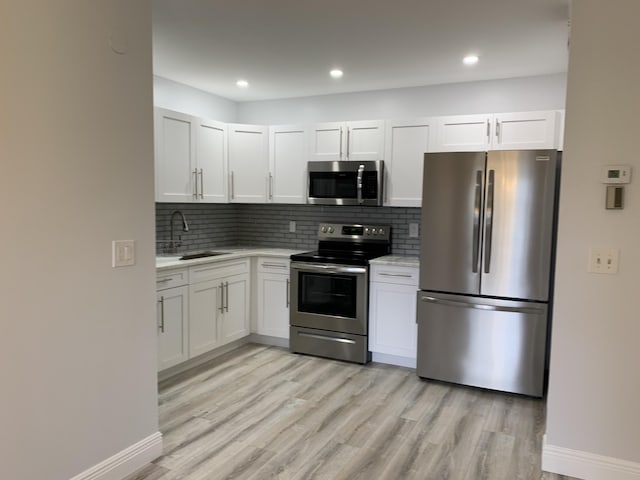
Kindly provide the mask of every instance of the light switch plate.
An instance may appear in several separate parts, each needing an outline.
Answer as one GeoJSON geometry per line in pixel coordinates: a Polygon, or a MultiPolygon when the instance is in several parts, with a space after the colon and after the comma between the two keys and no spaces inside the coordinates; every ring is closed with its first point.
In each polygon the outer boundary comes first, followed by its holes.
{"type": "Polygon", "coordinates": [[[419,224],[417,223],[410,223],[409,226],[409,237],[413,238],[417,238],[419,235],[419,224]]]}
{"type": "Polygon", "coordinates": [[[296,231],[296,222],[294,221],[290,221],[289,224],[289,232],[291,233],[295,233],[296,231]]]}
{"type": "Polygon", "coordinates": [[[117,267],[130,266],[135,265],[135,240],[116,240],[112,242],[112,267],[116,268],[117,267]]]}
{"type": "Polygon", "coordinates": [[[592,273],[617,274],[619,267],[619,250],[612,248],[593,248],[590,250],[589,265],[588,271],[592,273]]]}

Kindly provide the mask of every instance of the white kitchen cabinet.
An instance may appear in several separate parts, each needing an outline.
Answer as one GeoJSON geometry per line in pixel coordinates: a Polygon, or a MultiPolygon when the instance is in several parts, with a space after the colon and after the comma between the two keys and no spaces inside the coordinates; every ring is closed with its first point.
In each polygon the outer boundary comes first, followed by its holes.
{"type": "Polygon", "coordinates": [[[288,339],[289,333],[290,276],[289,271],[289,260],[280,258],[261,257],[257,258],[257,309],[256,313],[257,323],[256,330],[258,334],[288,339]]]}
{"type": "Polygon", "coordinates": [[[275,203],[284,203],[293,204],[306,202],[306,182],[309,130],[303,126],[289,125],[287,126],[271,126],[269,130],[269,172],[268,201],[275,203]]]}
{"type": "Polygon", "coordinates": [[[226,203],[228,199],[227,192],[227,126],[222,123],[204,119],[197,119],[196,128],[196,163],[194,171],[195,191],[196,200],[205,203],[226,203]]]}
{"type": "Polygon", "coordinates": [[[156,193],[156,201],[161,202],[191,202],[194,198],[195,188],[193,172],[195,168],[195,132],[194,117],[184,114],[160,108],[155,108],[154,115],[156,193]]]}
{"type": "Polygon", "coordinates": [[[316,124],[311,130],[310,155],[310,160],[380,160],[384,158],[384,121],[380,120],[368,121],[337,122],[316,124]]]}
{"type": "Polygon", "coordinates": [[[376,354],[381,354],[396,357],[399,361],[390,360],[389,363],[395,363],[406,366],[415,367],[415,363],[417,347],[416,302],[418,286],[418,268],[401,266],[385,265],[373,265],[371,269],[370,298],[370,322],[369,347],[375,358],[376,354]]]}
{"type": "Polygon", "coordinates": [[[156,200],[160,202],[197,202],[210,203],[227,201],[226,183],[227,145],[227,129],[225,124],[188,115],[156,107],[154,127],[155,133],[156,200]]]}
{"type": "Polygon", "coordinates": [[[433,119],[427,118],[420,118],[404,121],[386,121],[385,183],[385,205],[392,206],[415,207],[421,207],[422,201],[422,174],[424,155],[429,149],[430,140],[433,135],[433,119]]]}
{"type": "Polygon", "coordinates": [[[263,126],[234,124],[228,124],[228,131],[229,198],[232,203],[263,203],[267,202],[269,157],[268,144],[268,128],[263,126]]]}
{"type": "Polygon", "coordinates": [[[240,259],[231,261],[198,265],[189,269],[189,340],[190,358],[200,355],[230,342],[249,335],[250,277],[249,259],[240,259]]]}
{"type": "Polygon", "coordinates": [[[435,139],[430,150],[436,152],[532,149],[553,149],[558,147],[559,133],[558,111],[538,111],[534,112],[502,113],[494,114],[435,117],[436,127],[435,139]]]}
{"type": "Polygon", "coordinates": [[[161,272],[156,278],[157,292],[157,325],[158,347],[158,371],[162,370],[186,361],[189,357],[188,342],[188,299],[187,274],[186,269],[161,272]]]}

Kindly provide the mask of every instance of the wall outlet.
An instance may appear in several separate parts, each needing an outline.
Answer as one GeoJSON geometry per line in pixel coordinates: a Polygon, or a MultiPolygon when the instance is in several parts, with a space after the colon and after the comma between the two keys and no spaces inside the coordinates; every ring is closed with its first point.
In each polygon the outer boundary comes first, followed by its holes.
{"type": "Polygon", "coordinates": [[[135,240],[120,240],[112,242],[112,267],[116,268],[117,267],[130,266],[135,265],[135,240]]]}
{"type": "Polygon", "coordinates": [[[290,221],[289,224],[289,232],[291,233],[295,233],[296,231],[296,222],[294,221],[290,221]]]}
{"type": "Polygon", "coordinates": [[[592,248],[590,251],[588,271],[592,273],[617,274],[619,267],[619,250],[610,248],[592,248]]]}
{"type": "Polygon", "coordinates": [[[409,226],[409,237],[414,238],[420,237],[419,236],[419,224],[417,223],[410,223],[409,226]]]}

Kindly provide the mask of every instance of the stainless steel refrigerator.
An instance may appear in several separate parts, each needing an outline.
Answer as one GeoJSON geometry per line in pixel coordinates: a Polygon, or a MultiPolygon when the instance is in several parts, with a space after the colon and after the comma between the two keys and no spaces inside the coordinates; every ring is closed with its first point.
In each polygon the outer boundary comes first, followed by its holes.
{"type": "Polygon", "coordinates": [[[543,396],[544,385],[556,189],[559,154],[552,150],[500,151],[425,154],[423,173],[423,192],[420,264],[420,287],[417,312],[418,332],[417,373],[421,377],[534,396],[543,396]]]}

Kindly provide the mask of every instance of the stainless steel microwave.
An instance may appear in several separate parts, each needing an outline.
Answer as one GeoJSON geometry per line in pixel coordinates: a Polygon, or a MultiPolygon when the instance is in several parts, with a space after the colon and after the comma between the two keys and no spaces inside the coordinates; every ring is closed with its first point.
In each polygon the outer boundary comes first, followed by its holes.
{"type": "Polygon", "coordinates": [[[332,205],[348,205],[379,206],[383,204],[384,161],[314,161],[308,162],[308,191],[307,200],[309,204],[332,205]]]}

